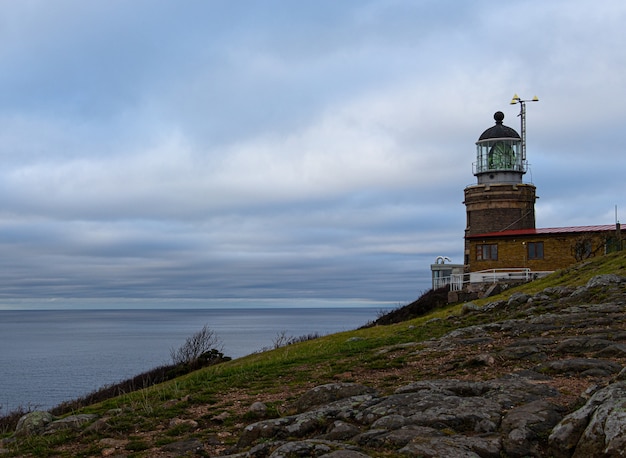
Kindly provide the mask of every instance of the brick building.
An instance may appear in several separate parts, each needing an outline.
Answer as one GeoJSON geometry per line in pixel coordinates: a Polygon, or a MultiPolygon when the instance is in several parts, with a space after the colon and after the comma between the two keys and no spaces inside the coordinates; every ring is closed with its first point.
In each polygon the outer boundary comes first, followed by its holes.
{"type": "Polygon", "coordinates": [[[468,272],[473,272],[494,269],[524,268],[536,272],[554,271],[591,257],[605,254],[619,249],[620,232],[619,225],[601,225],[597,226],[586,226],[509,230],[468,235],[465,237],[469,260],[466,267],[468,272]]]}
{"type": "MultiPolygon", "coordinates": [[[[526,277],[563,268],[590,257],[621,249],[624,244],[619,225],[609,225],[549,228],[535,228],[535,213],[536,189],[533,184],[522,182],[527,170],[524,139],[513,129],[503,124],[504,114],[498,111],[494,115],[495,125],[484,131],[476,143],[476,160],[473,164],[473,173],[477,178],[477,183],[466,187],[464,191],[464,202],[466,209],[466,220],[464,256],[464,281],[480,282],[497,276],[496,272],[507,272],[500,278],[511,278],[517,272],[526,277]]],[[[450,282],[462,283],[458,277],[450,282]]]]}

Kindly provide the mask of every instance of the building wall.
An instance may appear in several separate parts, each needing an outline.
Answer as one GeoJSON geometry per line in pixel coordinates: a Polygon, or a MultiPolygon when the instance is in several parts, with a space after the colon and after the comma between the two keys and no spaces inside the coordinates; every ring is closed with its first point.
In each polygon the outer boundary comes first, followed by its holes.
{"type": "Polygon", "coordinates": [[[616,232],[591,232],[587,233],[570,233],[548,234],[510,238],[504,237],[491,237],[484,239],[466,239],[466,245],[469,250],[468,272],[473,272],[490,269],[523,268],[529,268],[534,271],[551,271],[567,267],[589,257],[599,256],[605,254],[605,244],[608,237],[613,237],[616,232]],[[498,244],[498,260],[477,260],[477,247],[484,244],[498,244]],[[528,259],[528,246],[529,242],[543,242],[543,259],[528,259]]]}
{"type": "MultiPolygon", "coordinates": [[[[536,199],[536,189],[534,185],[518,183],[519,184],[481,184],[467,187],[464,192],[465,198],[464,203],[466,207],[466,223],[465,236],[506,230],[529,229],[535,229],[535,215],[534,206],[536,199]]],[[[467,238],[464,249],[465,264],[470,264],[472,256],[467,238]]]]}
{"type": "Polygon", "coordinates": [[[466,224],[466,236],[475,234],[518,229],[535,229],[535,218],[534,205],[536,198],[536,190],[535,185],[521,184],[507,184],[475,185],[465,188],[466,224]]]}

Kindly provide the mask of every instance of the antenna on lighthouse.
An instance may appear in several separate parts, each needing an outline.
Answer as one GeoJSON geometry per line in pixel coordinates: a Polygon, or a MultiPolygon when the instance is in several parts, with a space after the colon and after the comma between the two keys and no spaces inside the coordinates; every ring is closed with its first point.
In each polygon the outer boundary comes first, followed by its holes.
{"type": "Polygon", "coordinates": [[[540,99],[536,96],[529,100],[523,100],[515,93],[510,103],[512,105],[520,103],[521,107],[519,116],[521,117],[521,137],[522,141],[521,143],[522,157],[522,161],[526,161],[526,113],[525,102],[536,102],[540,99]]]}

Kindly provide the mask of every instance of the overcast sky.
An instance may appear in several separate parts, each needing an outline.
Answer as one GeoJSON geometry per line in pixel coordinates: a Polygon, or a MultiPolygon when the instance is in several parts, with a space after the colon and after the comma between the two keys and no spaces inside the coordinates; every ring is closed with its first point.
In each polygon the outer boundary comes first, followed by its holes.
{"type": "Polygon", "coordinates": [[[526,100],[538,95],[540,102],[527,104],[528,181],[537,185],[536,227],[614,224],[616,211],[626,221],[626,4],[623,0],[477,1],[439,0],[267,0],[263,1],[157,0],[0,0],[0,306],[14,299],[117,298],[356,298],[407,303],[431,286],[429,265],[441,254],[461,264],[465,223],[463,188],[476,182],[472,169],[478,136],[493,124],[493,112],[503,110],[506,124],[519,131],[519,105],[508,104],[515,92],[526,100]]]}

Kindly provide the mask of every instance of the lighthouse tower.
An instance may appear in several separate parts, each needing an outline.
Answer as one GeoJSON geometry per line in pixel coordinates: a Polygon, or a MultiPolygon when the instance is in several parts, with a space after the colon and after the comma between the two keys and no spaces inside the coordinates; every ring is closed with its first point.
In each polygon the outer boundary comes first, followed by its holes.
{"type": "MultiPolygon", "coordinates": [[[[477,184],[466,187],[464,192],[466,211],[466,223],[465,236],[519,229],[535,229],[535,215],[534,206],[536,199],[536,189],[534,185],[523,183],[523,176],[527,170],[527,163],[521,137],[515,130],[503,124],[504,114],[499,111],[494,114],[495,125],[484,131],[476,143],[476,161],[473,165],[473,173],[477,178],[477,184]]],[[[469,244],[466,237],[465,250],[465,265],[470,264],[469,244]]]]}

